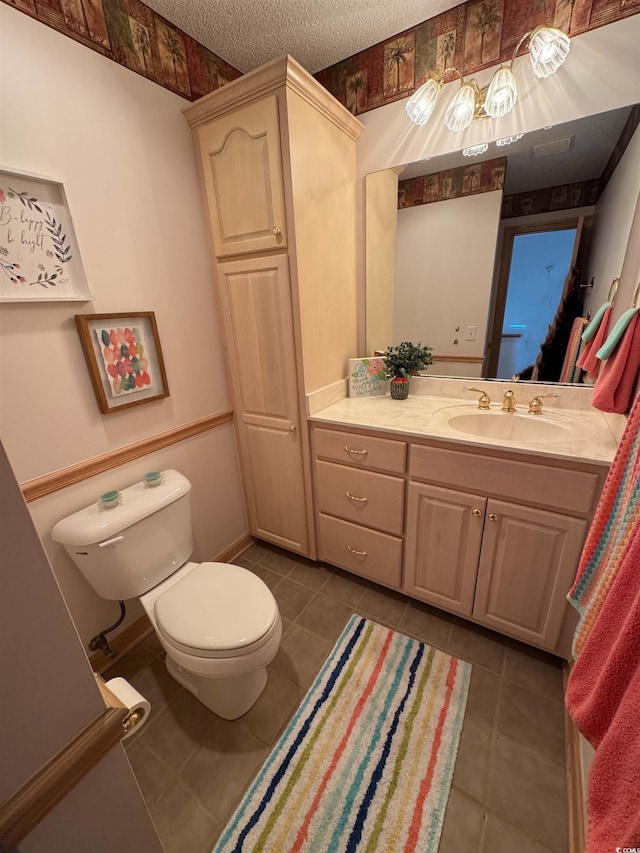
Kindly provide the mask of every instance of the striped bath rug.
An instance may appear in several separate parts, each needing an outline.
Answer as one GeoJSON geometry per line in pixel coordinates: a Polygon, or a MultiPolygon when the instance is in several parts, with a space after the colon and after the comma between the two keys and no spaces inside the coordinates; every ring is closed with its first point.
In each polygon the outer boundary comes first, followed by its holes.
{"type": "Polygon", "coordinates": [[[315,681],[219,839],[213,853],[296,853],[345,853],[349,851],[401,853],[437,851],[462,726],[471,671],[471,665],[354,614],[350,620],[315,681]]]}

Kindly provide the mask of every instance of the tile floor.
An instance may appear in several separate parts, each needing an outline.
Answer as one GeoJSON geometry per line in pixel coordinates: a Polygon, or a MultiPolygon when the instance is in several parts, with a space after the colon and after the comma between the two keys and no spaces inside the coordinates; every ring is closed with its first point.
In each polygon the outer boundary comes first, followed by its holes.
{"type": "Polygon", "coordinates": [[[257,573],[274,592],[285,625],[280,651],[271,665],[267,688],[255,706],[240,720],[228,722],[214,716],[167,674],[163,661],[163,651],[153,635],[109,669],[106,678],[122,675],[152,702],[152,717],[142,731],[125,741],[126,752],[167,853],[208,853],[245,790],[307,690],[350,615],[354,611],[473,663],[473,670],[465,722],[438,853],[564,853],[568,850],[566,806],[562,670],[556,659],[336,569],[293,557],[277,549],[256,544],[236,562],[257,573]]]}

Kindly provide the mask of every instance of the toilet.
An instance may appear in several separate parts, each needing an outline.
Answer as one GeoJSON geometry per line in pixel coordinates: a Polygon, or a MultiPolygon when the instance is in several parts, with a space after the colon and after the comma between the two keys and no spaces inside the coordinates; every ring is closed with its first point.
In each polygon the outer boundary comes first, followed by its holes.
{"type": "Polygon", "coordinates": [[[277,653],[283,627],[275,598],[262,579],[237,565],[215,562],[196,563],[188,561],[193,549],[190,502],[191,482],[176,470],[165,470],[121,491],[108,493],[102,500],[59,521],[52,530],[53,539],[62,544],[99,597],[112,600],[139,598],[166,652],[166,665],[170,674],[214,713],[226,719],[235,719],[247,712],[258,699],[267,682],[267,666],[277,653]]]}

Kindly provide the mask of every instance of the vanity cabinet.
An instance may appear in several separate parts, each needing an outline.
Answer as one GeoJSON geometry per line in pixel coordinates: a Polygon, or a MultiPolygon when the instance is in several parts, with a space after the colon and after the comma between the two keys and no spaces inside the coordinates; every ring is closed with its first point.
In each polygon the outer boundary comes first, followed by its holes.
{"type": "Polygon", "coordinates": [[[565,596],[573,580],[587,527],[586,521],[542,510],[418,483],[410,483],[409,490],[405,591],[419,599],[476,621],[521,640],[552,650],[558,641],[566,610],[565,596]]]}
{"type": "Polygon", "coordinates": [[[401,589],[402,579],[406,443],[396,440],[315,428],[313,434],[319,559],[348,570],[391,588],[401,589]]]}
{"type": "Polygon", "coordinates": [[[356,230],[356,143],[363,126],[295,61],[286,56],[233,81],[183,110],[194,134],[215,263],[216,287],[250,534],[312,558],[316,556],[309,435],[306,429],[307,395],[334,385],[343,386],[348,359],[357,355],[356,230]]]}
{"type": "Polygon", "coordinates": [[[538,461],[517,452],[464,448],[434,440],[413,438],[405,442],[390,434],[371,434],[317,424],[312,427],[320,559],[369,578],[408,595],[525,642],[565,656],[573,615],[565,598],[574,578],[584,540],[607,470],[595,465],[582,466],[545,457],[538,461]]]}

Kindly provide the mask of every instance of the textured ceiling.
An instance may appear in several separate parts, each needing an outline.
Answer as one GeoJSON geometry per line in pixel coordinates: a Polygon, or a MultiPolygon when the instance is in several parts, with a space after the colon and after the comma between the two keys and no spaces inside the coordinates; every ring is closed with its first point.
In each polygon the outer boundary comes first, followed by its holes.
{"type": "Polygon", "coordinates": [[[309,71],[314,73],[459,4],[459,0],[351,0],[144,0],[150,7],[242,72],[247,72],[271,60],[288,53],[309,71]]]}

